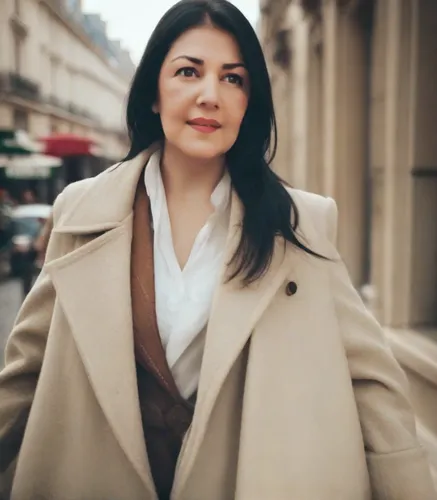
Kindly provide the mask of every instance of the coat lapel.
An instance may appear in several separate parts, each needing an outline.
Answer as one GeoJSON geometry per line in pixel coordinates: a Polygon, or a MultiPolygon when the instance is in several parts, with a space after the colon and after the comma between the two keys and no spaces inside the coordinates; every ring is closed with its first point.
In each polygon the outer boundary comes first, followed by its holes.
{"type": "Polygon", "coordinates": [[[287,279],[292,273],[291,261],[283,243],[278,239],[275,243],[275,249],[271,264],[263,277],[247,287],[243,287],[238,277],[227,283],[226,278],[231,270],[226,267],[236,249],[241,237],[241,225],[243,214],[243,209],[240,201],[234,191],[232,198],[230,225],[226,249],[225,269],[223,271],[221,283],[216,291],[208,325],[195,413],[190,434],[185,446],[185,451],[176,477],[174,495],[177,497],[190,473],[201,445],[214,404],[229,372],[250,338],[251,332],[279,289],[287,284],[287,279]]]}
{"type": "Polygon", "coordinates": [[[70,195],[72,200],[66,207],[54,232],[75,235],[77,244],[74,250],[47,264],[47,270],[51,277],[60,303],[64,312],[96,397],[114,433],[126,455],[152,495],[154,490],[145,450],[138,396],[134,352],[130,273],[133,208],[135,192],[144,165],[149,157],[145,154],[116,168],[109,169],[96,178],[89,180],[90,190],[84,184],[81,191],[70,195]]]}
{"type": "MultiPolygon", "coordinates": [[[[185,444],[184,455],[181,460],[175,481],[174,496],[181,494],[194,464],[206,432],[212,411],[221,389],[233,365],[249,340],[253,330],[277,293],[286,293],[287,284],[293,280],[299,288],[299,278],[309,259],[314,259],[292,245],[276,238],[272,262],[263,277],[244,289],[237,278],[227,283],[226,276],[230,270],[224,269],[221,283],[216,292],[208,326],[197,400],[191,431],[185,444]]],[[[326,241],[314,227],[311,219],[302,207],[299,207],[299,228],[297,235],[300,241],[316,252],[329,258],[335,258],[335,253],[326,241]]],[[[243,214],[243,208],[237,195],[233,191],[230,226],[227,243],[225,264],[230,261],[240,240],[243,214]]],[[[292,198],[298,202],[299,195],[292,198]]],[[[297,300],[291,296],[289,300],[297,300]]]]}
{"type": "MultiPolygon", "coordinates": [[[[219,390],[237,357],[249,339],[252,330],[275,294],[286,278],[289,267],[284,246],[278,240],[275,244],[275,250],[271,264],[263,277],[247,287],[243,287],[238,277],[228,283],[226,279],[231,269],[223,271],[221,283],[216,292],[213,303],[209,321],[198,396],[201,400],[203,405],[201,410],[207,412],[216,399],[219,390]]],[[[236,249],[241,237],[242,206],[238,198],[234,192],[232,199],[231,220],[226,250],[225,265],[229,262],[236,249]]]]}

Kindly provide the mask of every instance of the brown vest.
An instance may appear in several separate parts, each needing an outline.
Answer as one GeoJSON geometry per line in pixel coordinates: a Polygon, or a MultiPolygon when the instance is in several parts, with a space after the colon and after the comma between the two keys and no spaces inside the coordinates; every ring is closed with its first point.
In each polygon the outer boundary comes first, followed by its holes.
{"type": "Polygon", "coordinates": [[[141,176],[137,190],[134,205],[133,234],[131,252],[131,290],[133,323],[138,389],[144,434],[151,471],[159,499],[169,500],[174,477],[175,469],[183,438],[192,421],[195,395],[188,402],[181,397],[167,362],[157,325],[155,306],[154,270],[153,249],[153,234],[149,200],[141,176]]]}

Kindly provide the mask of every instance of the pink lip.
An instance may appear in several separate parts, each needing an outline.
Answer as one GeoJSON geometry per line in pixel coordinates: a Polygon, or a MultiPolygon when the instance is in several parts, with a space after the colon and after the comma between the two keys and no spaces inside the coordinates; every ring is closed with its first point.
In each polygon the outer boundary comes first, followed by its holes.
{"type": "Polygon", "coordinates": [[[188,124],[194,129],[199,132],[208,134],[216,132],[218,129],[218,127],[216,127],[208,125],[201,125],[190,123],[188,124]]]}
{"type": "Polygon", "coordinates": [[[188,124],[196,130],[203,133],[213,133],[222,126],[218,121],[212,119],[208,119],[201,117],[188,121],[188,124]]]}

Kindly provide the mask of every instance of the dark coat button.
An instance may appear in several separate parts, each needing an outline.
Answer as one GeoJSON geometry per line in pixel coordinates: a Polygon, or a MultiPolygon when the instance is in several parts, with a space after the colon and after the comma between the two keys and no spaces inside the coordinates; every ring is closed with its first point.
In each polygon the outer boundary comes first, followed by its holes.
{"type": "Polygon", "coordinates": [[[293,281],[291,281],[287,283],[286,288],[286,292],[287,296],[291,296],[295,294],[296,293],[298,288],[296,283],[293,281]]]}

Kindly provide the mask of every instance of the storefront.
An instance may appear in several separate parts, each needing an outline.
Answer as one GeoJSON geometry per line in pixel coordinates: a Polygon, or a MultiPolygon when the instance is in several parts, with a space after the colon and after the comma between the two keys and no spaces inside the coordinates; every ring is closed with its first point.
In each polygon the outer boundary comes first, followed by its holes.
{"type": "Polygon", "coordinates": [[[43,203],[52,204],[58,191],[61,180],[62,168],[62,161],[56,158],[44,157],[43,155],[31,155],[27,157],[16,157],[12,159],[7,159],[4,157],[0,157],[0,184],[18,204],[30,202],[24,198],[32,193],[34,200],[43,203]],[[46,161],[47,158],[51,161],[46,161]]]}

